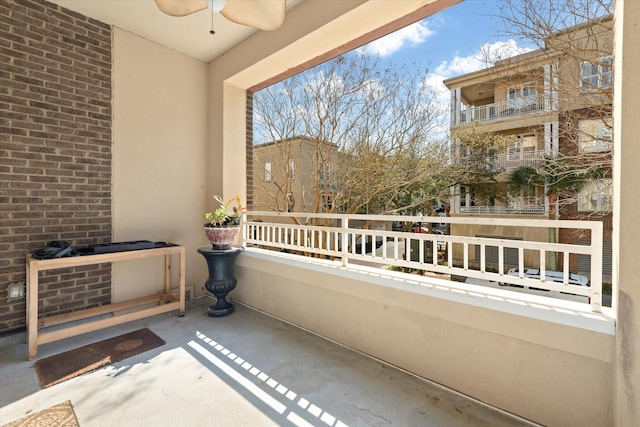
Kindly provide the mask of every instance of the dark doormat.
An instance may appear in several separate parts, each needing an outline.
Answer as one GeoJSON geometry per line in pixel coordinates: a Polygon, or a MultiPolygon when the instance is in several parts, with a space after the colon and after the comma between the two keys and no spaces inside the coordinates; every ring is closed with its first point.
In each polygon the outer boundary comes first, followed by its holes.
{"type": "Polygon", "coordinates": [[[114,363],[165,344],[163,340],[147,328],[139,330],[78,348],[43,359],[36,361],[35,365],[42,388],[46,388],[109,364],[114,363]]]}
{"type": "Polygon", "coordinates": [[[33,414],[28,415],[18,420],[3,425],[3,427],[34,427],[38,426],[55,427],[79,427],[79,425],[74,410],[70,401],[66,401],[66,402],[58,404],[33,414]]]}

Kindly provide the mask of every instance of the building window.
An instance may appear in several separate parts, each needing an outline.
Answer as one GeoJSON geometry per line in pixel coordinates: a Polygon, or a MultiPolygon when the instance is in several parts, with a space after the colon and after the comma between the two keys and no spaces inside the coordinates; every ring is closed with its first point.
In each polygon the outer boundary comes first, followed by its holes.
{"type": "Polygon", "coordinates": [[[264,181],[267,182],[271,182],[272,180],[272,166],[271,162],[265,162],[264,165],[264,181]]]}
{"type": "Polygon", "coordinates": [[[318,165],[318,180],[321,181],[328,181],[329,179],[330,171],[330,167],[329,163],[325,162],[319,162],[318,165]]]}
{"type": "Polygon", "coordinates": [[[531,82],[508,89],[508,108],[519,110],[526,109],[534,109],[537,104],[537,100],[536,98],[537,92],[535,83],[531,82]]]}
{"type": "Polygon", "coordinates": [[[522,187],[518,193],[509,192],[508,196],[508,200],[507,204],[508,208],[511,212],[524,214],[528,213],[532,214],[544,212],[544,202],[541,197],[539,197],[538,192],[539,186],[528,185],[523,187],[522,187]]]}
{"type": "Polygon", "coordinates": [[[607,212],[612,210],[613,192],[612,179],[602,179],[589,182],[579,193],[578,198],[578,211],[585,212],[607,212]]]}
{"type": "Polygon", "coordinates": [[[507,161],[513,161],[527,160],[535,156],[537,143],[536,135],[530,134],[528,135],[517,135],[510,144],[507,150],[507,161]]]}
{"type": "Polygon", "coordinates": [[[292,159],[290,159],[289,162],[289,168],[288,172],[289,176],[289,179],[292,180],[294,179],[295,171],[295,161],[292,159]]]}
{"type": "Polygon", "coordinates": [[[324,193],[321,197],[322,205],[322,212],[331,212],[333,208],[333,199],[331,195],[324,195],[324,193]]]}
{"type": "Polygon", "coordinates": [[[582,151],[586,153],[609,151],[611,150],[613,145],[612,136],[612,126],[613,124],[610,118],[605,119],[597,119],[581,120],[579,123],[579,146],[582,151]]]}
{"type": "Polygon", "coordinates": [[[293,194],[289,193],[286,196],[286,208],[285,212],[293,212],[295,201],[293,197],[293,194]]]}
{"type": "Polygon", "coordinates": [[[612,56],[607,56],[605,57],[599,58],[593,62],[588,62],[586,61],[582,63],[581,72],[581,88],[587,90],[592,90],[600,88],[609,88],[612,86],[613,78],[612,66],[613,60],[612,56]]]}

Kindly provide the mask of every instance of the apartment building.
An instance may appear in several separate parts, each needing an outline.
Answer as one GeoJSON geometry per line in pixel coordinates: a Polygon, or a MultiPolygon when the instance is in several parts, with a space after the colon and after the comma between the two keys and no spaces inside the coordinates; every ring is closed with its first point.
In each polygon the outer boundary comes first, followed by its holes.
{"type": "Polygon", "coordinates": [[[304,135],[290,138],[266,143],[254,146],[253,151],[253,184],[254,210],[261,211],[300,212],[336,212],[340,209],[333,205],[335,190],[331,174],[335,168],[338,155],[338,148],[335,144],[323,141],[317,141],[304,135]]]}
{"type": "MultiPolygon", "coordinates": [[[[611,117],[612,83],[613,21],[611,16],[593,22],[573,27],[554,33],[540,49],[499,61],[485,69],[448,79],[444,83],[451,92],[450,113],[451,117],[452,153],[455,160],[478,172],[476,181],[462,183],[451,189],[450,216],[486,216],[498,218],[495,226],[457,225],[451,234],[504,239],[567,243],[586,243],[588,236],[573,232],[543,228],[526,231],[507,231],[500,226],[499,218],[564,219],[604,221],[603,275],[606,282],[611,278],[612,202],[611,161],[613,124],[611,117]]],[[[510,248],[503,255],[504,268],[518,267],[520,255],[524,258],[524,267],[539,267],[539,257],[510,248]]],[[[474,262],[483,256],[497,267],[499,256],[496,247],[476,246],[474,262]]],[[[587,272],[590,265],[590,257],[577,255],[568,260],[572,272],[587,272]]],[[[546,265],[561,267],[564,261],[548,253],[546,265]]]]}

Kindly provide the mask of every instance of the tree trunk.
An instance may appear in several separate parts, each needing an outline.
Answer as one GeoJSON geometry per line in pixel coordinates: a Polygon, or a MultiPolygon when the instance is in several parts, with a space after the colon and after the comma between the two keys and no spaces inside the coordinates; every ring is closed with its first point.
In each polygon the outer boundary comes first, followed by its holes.
{"type": "MultiPolygon", "coordinates": [[[[557,205],[558,197],[557,193],[548,193],[549,205],[549,219],[554,220],[558,219],[558,212],[557,205]]],[[[547,257],[546,261],[547,265],[547,269],[552,270],[558,270],[558,256],[557,252],[547,252],[547,257]]],[[[548,237],[549,243],[557,243],[558,241],[557,229],[554,227],[550,227],[548,230],[548,237]]]]}

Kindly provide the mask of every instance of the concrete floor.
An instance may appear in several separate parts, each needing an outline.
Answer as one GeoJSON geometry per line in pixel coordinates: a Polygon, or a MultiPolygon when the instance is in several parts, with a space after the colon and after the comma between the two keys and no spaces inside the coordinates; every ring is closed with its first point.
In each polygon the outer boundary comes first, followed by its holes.
{"type": "Polygon", "coordinates": [[[33,361],[27,361],[27,345],[22,343],[0,348],[0,425],[53,405],[70,400],[82,427],[105,426],[268,426],[276,425],[351,426],[518,426],[527,424],[421,380],[316,336],[238,304],[235,313],[225,318],[208,318],[205,310],[214,300],[201,298],[187,303],[187,314],[181,319],[175,314],[164,314],[49,344],[39,347],[39,359],[146,326],[166,341],[166,345],[46,389],[40,389],[33,361]]]}

